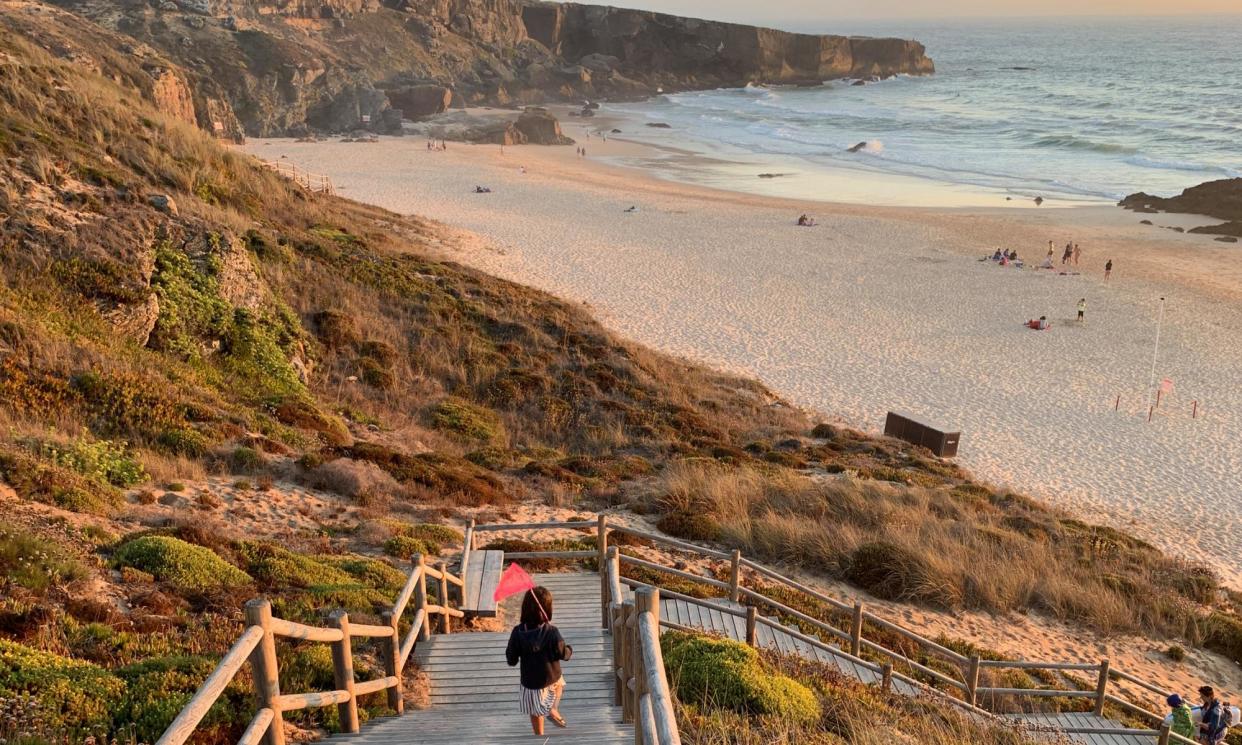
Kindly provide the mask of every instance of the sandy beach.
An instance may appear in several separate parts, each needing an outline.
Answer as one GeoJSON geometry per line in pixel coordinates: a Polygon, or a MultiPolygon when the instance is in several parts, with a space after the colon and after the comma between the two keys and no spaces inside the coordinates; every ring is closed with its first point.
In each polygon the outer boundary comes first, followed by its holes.
{"type": "Polygon", "coordinates": [[[684,185],[604,162],[625,157],[671,157],[633,143],[584,137],[582,123],[570,119],[565,132],[587,146],[589,158],[576,157],[574,146],[501,148],[450,143],[447,152],[429,152],[422,138],[384,138],[377,144],[252,139],[246,151],[330,176],[342,196],[438,220],[458,230],[444,247],[447,257],[587,305],[613,330],[646,345],[760,379],[795,403],[872,433],[882,429],[885,411],[900,410],[963,432],[960,461],[982,478],[1136,533],[1172,553],[1209,564],[1230,584],[1242,588],[1242,536],[1236,529],[1242,510],[1242,248],[1139,223],[1145,216],[1159,225],[1199,225],[1196,217],[1134,214],[1110,207],[899,208],[784,199],[684,185]],[[1043,259],[1050,239],[1060,248],[1070,239],[1083,246],[1082,263],[1068,275],[1028,268],[1043,259]],[[1166,298],[1156,375],[1174,385],[1149,423],[1148,386],[1161,296],[1166,298]],[[977,260],[998,247],[1016,248],[1029,264],[1023,271],[977,260]],[[1028,330],[1022,323],[1045,314],[1054,324],[1047,332],[1028,330]],[[1079,298],[1087,300],[1086,324],[1073,320],[1079,298]],[[801,213],[815,216],[817,228],[795,227],[801,213]],[[1110,283],[1102,278],[1106,259],[1116,264],[1110,283]]]}

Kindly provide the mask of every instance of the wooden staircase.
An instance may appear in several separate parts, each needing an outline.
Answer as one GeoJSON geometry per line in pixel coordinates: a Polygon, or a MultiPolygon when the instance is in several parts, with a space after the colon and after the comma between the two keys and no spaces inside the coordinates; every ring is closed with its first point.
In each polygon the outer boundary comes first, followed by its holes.
{"type": "MultiPolygon", "coordinates": [[[[546,720],[543,739],[533,736],[529,719],[518,710],[519,673],[505,663],[505,653],[510,631],[436,635],[418,644],[413,657],[427,677],[430,689],[431,708],[407,711],[404,717],[387,718],[364,726],[360,734],[335,736],[328,741],[358,745],[475,745],[556,741],[594,745],[634,742],[633,724],[623,724],[621,707],[615,705],[615,678],[612,667],[612,634],[601,628],[601,594],[599,574],[535,574],[534,580],[553,592],[553,620],[574,650],[573,658],[562,665],[567,688],[560,708],[570,727],[562,730],[546,720]]],[[[515,622],[516,613],[509,613],[506,622],[515,622]]]]}

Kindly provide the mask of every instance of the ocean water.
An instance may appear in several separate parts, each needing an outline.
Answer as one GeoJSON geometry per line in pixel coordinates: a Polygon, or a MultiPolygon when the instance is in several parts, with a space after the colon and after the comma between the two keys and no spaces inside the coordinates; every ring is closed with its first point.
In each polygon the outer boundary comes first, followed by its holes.
{"type": "MultiPolygon", "coordinates": [[[[938,68],[934,77],[900,77],[860,87],[841,80],[816,87],[758,87],[665,95],[642,103],[606,107],[607,111],[671,125],[669,130],[634,127],[639,139],[668,142],[670,138],[686,149],[752,168],[766,162],[801,174],[842,170],[878,178],[883,193],[885,183],[944,185],[1006,195],[1078,201],[1112,201],[1138,190],[1167,196],[1204,181],[1242,175],[1242,15],[1132,19],[1103,18],[1036,20],[853,23],[846,27],[795,29],[879,36],[893,35],[922,40],[938,68]],[[853,155],[845,149],[863,141],[868,145],[853,155]]],[[[718,184],[723,169],[681,169],[688,179],[718,184]]]]}

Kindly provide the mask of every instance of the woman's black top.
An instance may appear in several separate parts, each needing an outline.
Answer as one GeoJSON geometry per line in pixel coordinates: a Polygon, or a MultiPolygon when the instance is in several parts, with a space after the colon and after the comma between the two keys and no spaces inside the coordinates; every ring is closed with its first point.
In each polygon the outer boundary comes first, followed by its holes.
{"type": "Polygon", "coordinates": [[[558,629],[550,623],[544,623],[533,628],[520,623],[513,629],[506,650],[506,658],[509,666],[520,665],[520,680],[523,687],[530,689],[542,689],[561,679],[560,661],[572,658],[572,647],[566,644],[558,629]]]}

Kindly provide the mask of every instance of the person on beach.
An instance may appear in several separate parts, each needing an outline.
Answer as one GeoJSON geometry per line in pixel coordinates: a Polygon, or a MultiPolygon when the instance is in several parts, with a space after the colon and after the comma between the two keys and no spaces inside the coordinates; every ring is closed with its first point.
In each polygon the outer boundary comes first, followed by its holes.
{"type": "Polygon", "coordinates": [[[1073,250],[1072,261],[1073,265],[1078,266],[1080,261],[1081,255],[1081,249],[1078,244],[1074,244],[1073,250]]]}
{"type": "Polygon", "coordinates": [[[1051,262],[1055,254],[1054,243],[1052,240],[1050,240],[1047,255],[1048,260],[1051,262]]]}
{"type": "Polygon", "coordinates": [[[1002,249],[996,249],[996,250],[991,258],[992,261],[1000,262],[1002,258],[1006,259],[1010,258],[1007,250],[1002,253],[1002,249]]]}
{"type": "Polygon", "coordinates": [[[1223,742],[1225,737],[1228,732],[1229,724],[1225,709],[1221,702],[1217,699],[1213,687],[1204,685],[1198,689],[1202,705],[1202,716],[1199,728],[1200,741],[1206,745],[1217,745],[1223,742]]]}
{"type": "Polygon", "coordinates": [[[1110,279],[1111,273],[1113,267],[1113,263],[1110,258],[1106,263],[1105,267],[1104,278],[1106,282],[1110,279]]]}
{"type": "Polygon", "coordinates": [[[1179,695],[1173,694],[1168,697],[1167,702],[1172,711],[1170,724],[1172,733],[1194,740],[1196,730],[1190,706],[1181,699],[1179,695]]]}
{"type": "Polygon", "coordinates": [[[520,622],[512,631],[506,650],[506,662],[511,667],[520,665],[520,710],[529,716],[535,736],[543,736],[545,716],[562,729],[568,726],[558,709],[565,685],[560,663],[571,659],[573,650],[564,640],[559,631],[551,622],[553,607],[552,594],[546,587],[538,586],[526,591],[521,607],[520,622]]]}
{"type": "Polygon", "coordinates": [[[1062,256],[1061,261],[1061,265],[1066,265],[1070,260],[1072,256],[1073,251],[1073,247],[1072,243],[1067,243],[1062,256]]]}

